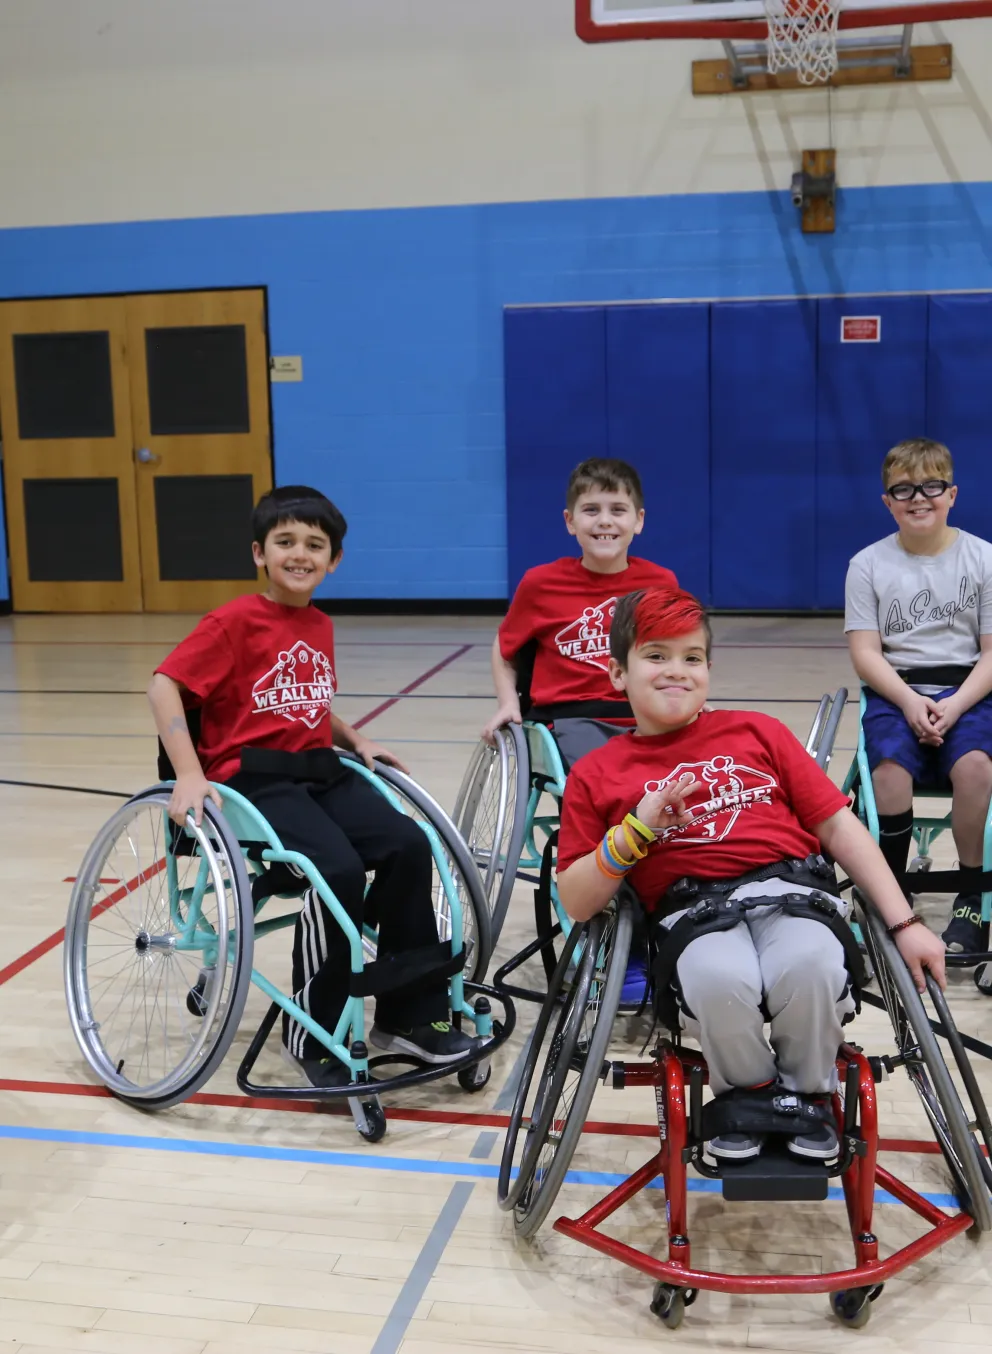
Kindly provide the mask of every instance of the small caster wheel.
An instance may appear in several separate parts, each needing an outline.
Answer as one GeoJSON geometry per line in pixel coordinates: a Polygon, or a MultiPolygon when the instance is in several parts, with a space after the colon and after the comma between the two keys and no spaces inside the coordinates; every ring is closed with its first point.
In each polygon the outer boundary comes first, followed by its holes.
{"type": "Polygon", "coordinates": [[[682,1323],[686,1303],[684,1290],[669,1284],[660,1282],[655,1285],[650,1309],[669,1329],[677,1329],[682,1323]]]}
{"type": "Polygon", "coordinates": [[[462,1089],[469,1093],[475,1093],[480,1091],[489,1083],[491,1076],[491,1064],[487,1058],[477,1064],[459,1071],[457,1075],[458,1082],[462,1089]]]}
{"type": "Polygon", "coordinates": [[[908,872],[915,872],[926,873],[931,870],[933,862],[931,856],[924,856],[916,855],[908,866],[908,872]]]}
{"type": "Polygon", "coordinates": [[[202,1019],[207,1013],[207,1008],[210,1004],[210,990],[215,973],[215,969],[205,969],[201,968],[199,977],[196,981],[195,987],[191,987],[185,996],[185,1007],[191,1015],[202,1019]]]}
{"type": "Polygon", "coordinates": [[[846,1326],[853,1329],[860,1329],[866,1325],[871,1315],[871,1302],[870,1295],[873,1290],[861,1288],[854,1288],[829,1295],[832,1313],[846,1326]]]}
{"type": "Polygon", "coordinates": [[[386,1134],[387,1122],[385,1113],[377,1097],[364,1101],[349,1101],[357,1130],[364,1140],[373,1143],[380,1141],[386,1134]]]}
{"type": "Polygon", "coordinates": [[[982,994],[988,997],[992,997],[992,962],[986,962],[978,965],[974,970],[973,974],[975,985],[982,994]]]}

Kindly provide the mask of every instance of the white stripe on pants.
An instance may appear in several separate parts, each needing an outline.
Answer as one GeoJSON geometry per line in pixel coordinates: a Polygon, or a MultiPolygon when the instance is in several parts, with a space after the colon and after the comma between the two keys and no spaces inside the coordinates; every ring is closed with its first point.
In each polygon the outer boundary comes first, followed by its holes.
{"type": "MultiPolygon", "coordinates": [[[[854,1011],[842,944],[822,922],[787,915],[779,905],[771,904],[749,910],[744,921],[727,931],[710,933],[690,942],[678,960],[677,971],[685,1008],[680,1016],[684,1031],[699,1042],[708,1065],[711,1088],[716,1095],[735,1087],[752,1087],[776,1078],[788,1089],[811,1094],[830,1092],[837,1086],[836,1055],[843,1039],[842,1017],[854,1011]],[[764,1035],[763,1001],[770,1017],[770,1044],[764,1035]]],[[[783,878],[744,885],[729,896],[734,900],[814,891],[783,878]]],[[[841,916],[846,916],[850,907],[840,899],[832,898],[841,916]]],[[[661,925],[669,929],[685,910],[665,918],[661,925]]]]}

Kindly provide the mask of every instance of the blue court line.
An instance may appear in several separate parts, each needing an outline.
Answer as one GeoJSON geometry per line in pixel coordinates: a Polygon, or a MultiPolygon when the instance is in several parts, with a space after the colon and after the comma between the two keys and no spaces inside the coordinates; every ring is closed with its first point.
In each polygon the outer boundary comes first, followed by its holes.
{"type": "MultiPolygon", "coordinates": [[[[225,1156],[353,1168],[487,1179],[496,1179],[500,1171],[498,1165],[480,1162],[435,1161],[415,1158],[383,1156],[323,1150],[265,1146],[241,1143],[117,1134],[88,1131],[9,1125],[0,1125],[0,1139],[49,1142],[77,1145],[89,1145],[212,1156],[225,1156]]],[[[628,1178],[626,1174],[588,1171],[568,1171],[566,1183],[613,1189],[628,1178]]],[[[722,1185],[716,1180],[690,1178],[687,1183],[689,1191],[695,1193],[719,1193],[722,1185]]],[[[953,1195],[923,1192],[923,1197],[937,1207],[957,1210],[959,1206],[953,1195]]],[[[897,1199],[879,1188],[875,1193],[875,1203],[898,1203],[897,1199]]],[[[839,1187],[829,1187],[828,1199],[843,1200],[843,1190],[839,1187]]],[[[647,1188],[663,1190],[662,1181],[655,1181],[647,1188]]]]}

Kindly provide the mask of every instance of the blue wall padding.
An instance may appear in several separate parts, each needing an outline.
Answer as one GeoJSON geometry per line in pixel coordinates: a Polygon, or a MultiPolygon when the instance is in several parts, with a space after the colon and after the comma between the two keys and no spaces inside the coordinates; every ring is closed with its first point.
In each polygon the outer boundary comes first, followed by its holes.
{"type": "Polygon", "coordinates": [[[927,349],[927,297],[921,296],[820,299],[817,407],[816,587],[812,605],[826,610],[843,607],[846,569],[850,559],[860,548],[894,530],[894,522],[881,501],[880,465],[887,450],[904,439],[922,436],[926,423],[927,349]],[[841,342],[841,322],[843,317],[880,316],[880,342],[841,342]]]}
{"type": "Polygon", "coordinates": [[[930,300],[928,365],[927,370],[927,434],[947,444],[953,454],[959,494],[950,519],[952,524],[988,539],[992,538],[992,295],[931,296],[930,300]]]}
{"type": "Polygon", "coordinates": [[[575,551],[563,522],[565,488],[570,470],[584,457],[607,455],[606,320],[603,308],[508,310],[505,320],[506,468],[508,579],[511,596],[525,570],[575,551]]]}
{"type": "Polygon", "coordinates": [[[644,487],[646,512],[644,532],[633,544],[632,553],[673,568],[682,584],[706,601],[710,600],[709,307],[690,304],[608,308],[606,315],[607,389],[609,455],[630,461],[638,469],[644,487]]]}
{"type": "Polygon", "coordinates": [[[711,308],[711,570],[713,602],[717,606],[736,609],[788,609],[809,607],[815,589],[815,457],[816,303],[807,299],[756,303],[714,304],[711,308]]]}

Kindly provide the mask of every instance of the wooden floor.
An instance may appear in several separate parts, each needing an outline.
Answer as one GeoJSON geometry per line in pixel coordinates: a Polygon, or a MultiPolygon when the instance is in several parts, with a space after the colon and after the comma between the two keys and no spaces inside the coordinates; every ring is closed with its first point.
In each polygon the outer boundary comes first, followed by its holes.
{"type": "MultiPolygon", "coordinates": [[[[97,794],[3,784],[0,789],[3,903],[0,916],[0,1350],[20,1354],[49,1350],[139,1354],[247,1354],[251,1351],[319,1351],[323,1354],[428,1354],[437,1351],[567,1351],[571,1354],[646,1354],[668,1343],[710,1349],[963,1351],[992,1346],[992,1241],[958,1240],[887,1285],[866,1331],[846,1332],[827,1317],[825,1297],[701,1296],[675,1335],[649,1314],[650,1281],[547,1230],[532,1246],[517,1245],[495,1198],[494,1178],[515,1063],[534,1012],[525,1008],[515,1040],[501,1052],[488,1090],[474,1099],[444,1081],[393,1105],[387,1138],[369,1147],[340,1116],[254,1106],[238,1095],[232,1072],[264,1003],[254,992],[233,1054],[196,1102],[150,1117],[116,1102],[92,1085],[69,1031],[62,997],[61,932],[72,877],[91,838],[117,801],[97,794]]],[[[0,775],[6,779],[131,793],[153,781],[154,740],[143,691],[155,662],[192,627],[191,617],[76,618],[14,617],[0,620],[0,775]]],[[[490,709],[488,658],[493,620],[348,619],[338,623],[339,713],[400,752],[429,790],[450,808],[477,733],[490,709]]],[[[712,696],[719,703],[767,710],[804,736],[821,693],[853,682],[838,621],[718,619],[712,696]]],[[[733,1269],[812,1272],[846,1266],[851,1256],[841,1202],[759,1208],[700,1193],[691,1202],[694,1261],[733,1269]]],[[[645,1126],[645,1134],[586,1134],[573,1167],[604,1176],[634,1168],[652,1151],[653,1098],[649,1090],[602,1090],[594,1106],[595,1119],[645,1126]]],[[[890,1138],[928,1139],[924,1115],[906,1078],[898,1075],[881,1087],[883,1133],[890,1138]]],[[[657,1191],[641,1195],[622,1217],[616,1232],[649,1249],[661,1239],[662,1197],[657,1191]]],[[[992,1006],[963,974],[954,976],[953,1005],[963,1030],[992,1040],[992,1006]]],[[[950,1189],[940,1158],[911,1153],[884,1162],[939,1198],[950,1189]]],[[[905,1209],[883,1201],[875,1213],[885,1254],[920,1231],[905,1209]]],[[[856,1037],[871,1053],[892,1047],[885,1018],[870,1010],[856,1023],[856,1037]]],[[[528,891],[520,888],[499,952],[508,954],[528,937],[528,891]]],[[[558,1212],[576,1215],[605,1191],[602,1184],[566,1184],[558,1212]]],[[[842,780],[856,741],[853,706],[841,726],[832,773],[842,780]]],[[[992,1099],[992,1063],[976,1060],[978,1076],[992,1099]]],[[[940,921],[948,902],[932,900],[927,913],[940,921]]]]}

